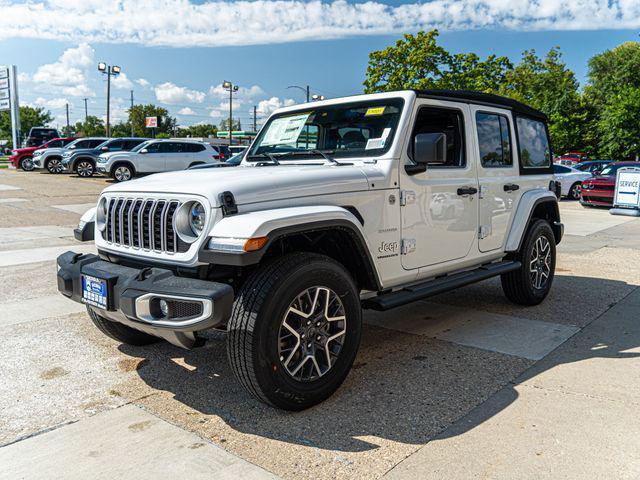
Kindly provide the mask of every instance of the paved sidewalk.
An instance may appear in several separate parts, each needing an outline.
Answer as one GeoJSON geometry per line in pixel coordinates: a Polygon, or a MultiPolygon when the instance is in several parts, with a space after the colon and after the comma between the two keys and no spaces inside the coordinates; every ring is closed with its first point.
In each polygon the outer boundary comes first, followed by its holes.
{"type": "Polygon", "coordinates": [[[640,396],[640,288],[631,293],[551,354],[533,366],[515,381],[506,386],[389,472],[385,477],[391,479],[458,479],[485,478],[510,480],[519,478],[554,479],[600,478],[637,479],[640,474],[640,421],[638,413],[640,396]]]}

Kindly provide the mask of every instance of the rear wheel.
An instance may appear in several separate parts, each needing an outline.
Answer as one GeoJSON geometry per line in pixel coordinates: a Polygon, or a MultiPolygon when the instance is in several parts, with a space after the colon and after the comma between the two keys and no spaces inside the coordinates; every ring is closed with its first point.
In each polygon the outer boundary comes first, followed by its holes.
{"type": "Polygon", "coordinates": [[[581,190],[581,183],[579,182],[575,182],[571,187],[569,191],[568,197],[573,200],[577,200],[580,198],[581,190]]]}
{"type": "Polygon", "coordinates": [[[541,303],[549,293],[554,277],[556,258],[556,249],[555,238],[550,225],[546,220],[539,219],[532,223],[528,230],[521,249],[514,258],[522,263],[521,269],[501,275],[501,281],[504,293],[508,299],[515,303],[523,305],[535,305],[541,303]]]}
{"type": "Polygon", "coordinates": [[[81,177],[85,178],[93,176],[95,170],[93,162],[89,160],[80,160],[76,165],[75,169],[77,174],[81,177]]]}
{"type": "Polygon", "coordinates": [[[342,265],[325,256],[308,253],[293,253],[255,271],[242,287],[236,298],[228,327],[227,348],[230,364],[237,378],[247,390],[261,401],[286,410],[301,410],[320,403],[334,393],[346,377],[356,356],[361,334],[361,311],[358,290],[352,278],[342,265]]]}
{"type": "Polygon", "coordinates": [[[87,310],[90,317],[95,326],[103,333],[109,337],[122,343],[135,346],[142,346],[158,342],[162,339],[131,328],[122,324],[108,320],[96,314],[91,308],[87,307],[87,310]]]}
{"type": "Polygon", "coordinates": [[[24,171],[33,171],[35,167],[33,161],[32,157],[24,157],[20,162],[20,168],[24,171]]]}
{"type": "Polygon", "coordinates": [[[115,166],[112,172],[112,177],[115,181],[120,182],[127,181],[131,179],[134,174],[133,169],[128,165],[124,164],[120,164],[115,166]]]}
{"type": "Polygon", "coordinates": [[[46,168],[50,174],[58,174],[64,171],[64,167],[63,167],[61,159],[55,158],[53,158],[46,161],[46,168]]]}

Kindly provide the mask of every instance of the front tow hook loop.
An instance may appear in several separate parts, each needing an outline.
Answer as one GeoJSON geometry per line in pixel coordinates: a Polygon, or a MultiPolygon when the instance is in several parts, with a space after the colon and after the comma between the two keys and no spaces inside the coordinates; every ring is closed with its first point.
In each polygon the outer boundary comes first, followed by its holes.
{"type": "Polygon", "coordinates": [[[137,280],[142,282],[142,281],[146,280],[151,273],[152,272],[152,268],[150,267],[146,267],[139,271],[139,272],[137,276],[136,277],[137,280]]]}

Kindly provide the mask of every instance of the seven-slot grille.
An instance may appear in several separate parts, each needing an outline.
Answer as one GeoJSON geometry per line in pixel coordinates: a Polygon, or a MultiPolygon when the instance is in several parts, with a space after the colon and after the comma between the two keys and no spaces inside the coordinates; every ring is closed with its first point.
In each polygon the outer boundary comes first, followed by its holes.
{"type": "Polygon", "coordinates": [[[184,243],[180,241],[173,227],[173,218],[181,202],[174,200],[128,198],[109,198],[107,206],[106,225],[102,237],[109,243],[119,246],[123,246],[165,253],[173,253],[186,251],[184,243]]]}

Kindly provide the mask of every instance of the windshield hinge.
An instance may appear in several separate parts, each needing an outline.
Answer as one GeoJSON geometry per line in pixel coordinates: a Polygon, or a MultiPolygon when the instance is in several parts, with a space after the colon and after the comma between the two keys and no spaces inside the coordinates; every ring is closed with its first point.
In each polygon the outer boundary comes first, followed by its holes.
{"type": "Polygon", "coordinates": [[[414,191],[408,190],[402,190],[400,193],[400,205],[403,206],[415,203],[415,201],[416,195],[414,191]]]}

